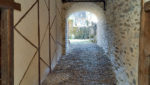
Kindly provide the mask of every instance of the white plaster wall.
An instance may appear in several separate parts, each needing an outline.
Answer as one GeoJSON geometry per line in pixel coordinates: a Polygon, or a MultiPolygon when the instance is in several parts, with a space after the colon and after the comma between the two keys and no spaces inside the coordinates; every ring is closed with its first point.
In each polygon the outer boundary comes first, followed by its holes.
{"type": "MultiPolygon", "coordinates": [[[[19,34],[15,29],[14,32],[14,85],[20,85],[18,84],[25,85],[34,83],[36,84],[38,84],[34,82],[37,81],[37,76],[35,74],[37,74],[38,66],[32,64],[36,64],[37,54],[35,57],[25,76],[24,73],[26,72],[26,70],[37,50],[36,48],[35,48],[30,44],[20,35],[19,34]],[[32,75],[32,77],[33,75],[35,79],[33,79],[30,75],[34,72],[36,73],[32,75]],[[27,82],[25,82],[23,81],[28,81],[28,78],[31,81],[27,82]],[[33,67],[34,67],[34,69],[30,68],[33,67]],[[25,77],[23,78],[24,75],[25,77]],[[21,81],[22,79],[22,83],[21,81]]],[[[37,5],[35,5],[31,11],[26,16],[16,27],[16,29],[20,31],[25,37],[37,46],[38,45],[37,30],[37,23],[38,25],[37,18],[37,5]]],[[[17,2],[22,4],[21,7],[22,11],[14,11],[14,24],[16,24],[19,20],[29,8],[35,1],[36,0],[14,0],[17,2]],[[26,5],[24,4],[25,2],[26,4],[26,5]]]]}
{"type": "MultiPolygon", "coordinates": [[[[40,12],[40,44],[41,46],[40,53],[41,61],[40,59],[41,82],[45,79],[48,74],[50,70],[49,65],[50,67],[50,62],[51,64],[52,69],[53,69],[57,63],[58,60],[61,56],[62,50],[62,46],[55,42],[57,41],[60,43],[62,43],[62,39],[61,35],[62,30],[61,25],[61,8],[62,4],[61,0],[39,0],[40,12]],[[48,4],[50,4],[50,25],[48,25],[49,21],[48,9],[47,8],[48,4]],[[49,38],[49,32],[48,30],[50,26],[51,32],[51,38],[49,38]],[[51,39],[50,48],[49,47],[49,39],[51,39]],[[51,52],[50,58],[49,56],[49,52],[51,52]],[[50,1],[50,3],[47,2],[50,1]],[[53,22],[54,20],[54,24],[53,22]],[[52,38],[53,36],[53,40],[52,38]]],[[[36,48],[33,46],[26,40],[15,30],[14,31],[14,85],[38,85],[38,75],[39,77],[38,70],[38,55],[37,48],[36,48]]],[[[35,5],[29,12],[21,21],[16,27],[16,29],[20,31],[21,34],[25,37],[32,43],[36,46],[38,47],[38,15],[37,2],[35,5]]],[[[14,11],[14,24],[16,24],[27,11],[36,1],[37,0],[14,0],[17,2],[21,4],[21,11],[14,11]]]]}

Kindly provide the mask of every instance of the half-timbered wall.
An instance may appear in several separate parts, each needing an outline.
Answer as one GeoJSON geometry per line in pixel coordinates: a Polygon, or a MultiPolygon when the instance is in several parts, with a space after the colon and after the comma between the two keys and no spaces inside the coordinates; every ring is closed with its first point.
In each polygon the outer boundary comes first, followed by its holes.
{"type": "Polygon", "coordinates": [[[14,85],[38,85],[39,83],[39,78],[41,82],[42,82],[49,72],[53,69],[57,62],[56,62],[61,55],[61,47],[62,49],[61,40],[61,0],[14,0],[17,2],[21,4],[21,11],[14,11],[14,85]]]}

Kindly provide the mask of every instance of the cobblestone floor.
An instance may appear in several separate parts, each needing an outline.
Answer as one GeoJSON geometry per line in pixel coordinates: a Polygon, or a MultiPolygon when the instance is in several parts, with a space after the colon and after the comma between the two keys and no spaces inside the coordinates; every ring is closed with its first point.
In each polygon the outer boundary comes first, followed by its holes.
{"type": "Polygon", "coordinates": [[[99,47],[95,44],[88,42],[87,42],[83,44],[79,43],[71,43],[71,48],[66,56],[64,56],[61,58],[53,72],[49,74],[48,78],[44,81],[42,85],[115,85],[116,80],[114,72],[112,70],[112,66],[110,61],[104,53],[103,49],[99,47]]]}

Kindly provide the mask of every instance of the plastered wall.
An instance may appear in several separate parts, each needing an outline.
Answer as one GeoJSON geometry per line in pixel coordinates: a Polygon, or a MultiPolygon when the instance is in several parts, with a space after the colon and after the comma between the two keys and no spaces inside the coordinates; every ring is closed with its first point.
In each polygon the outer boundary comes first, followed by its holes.
{"type": "Polygon", "coordinates": [[[108,40],[109,46],[109,55],[113,63],[118,81],[118,85],[138,85],[138,68],[139,50],[139,46],[140,20],[141,14],[140,16],[141,10],[141,0],[126,0],[128,1],[120,0],[107,0],[107,10],[105,13],[107,17],[107,31],[109,42],[108,40]]]}
{"type": "Polygon", "coordinates": [[[61,34],[62,36],[61,25],[61,4],[62,4],[61,0],[39,0],[39,20],[38,17],[38,5],[37,0],[14,0],[17,2],[21,4],[21,11],[14,11],[14,85],[38,85],[39,72],[39,68],[40,70],[41,82],[42,82],[50,71],[50,69],[52,69],[56,66],[57,61],[62,54],[62,47],[61,42],[62,44],[62,39],[61,34]],[[37,61],[40,61],[40,68],[39,67],[39,62],[37,61]],[[40,48],[39,52],[38,50],[39,46],[40,48]],[[38,30],[38,25],[40,29],[38,30]],[[38,31],[39,32],[40,35],[38,35],[38,31]],[[40,51],[40,55],[39,57],[39,53],[40,51]]]}

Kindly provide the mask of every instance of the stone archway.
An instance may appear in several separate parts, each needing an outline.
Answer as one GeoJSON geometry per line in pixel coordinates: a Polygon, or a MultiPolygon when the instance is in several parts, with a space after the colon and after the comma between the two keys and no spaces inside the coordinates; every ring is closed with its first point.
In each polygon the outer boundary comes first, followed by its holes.
{"type": "Polygon", "coordinates": [[[63,5],[63,18],[62,18],[64,23],[62,24],[63,30],[62,29],[63,33],[63,46],[64,44],[63,48],[64,46],[63,50],[63,54],[67,53],[66,52],[68,40],[68,34],[67,36],[68,31],[67,28],[68,30],[67,25],[67,18],[72,14],[76,12],[83,11],[87,11],[92,13],[95,14],[98,19],[97,30],[97,43],[99,46],[103,46],[103,50],[104,48],[107,53],[108,44],[107,46],[107,40],[105,34],[106,23],[104,11],[102,7],[103,7],[103,4],[99,3],[95,3],[85,2],[87,3],[83,2],[85,3],[67,3],[63,5]],[[101,40],[104,42],[99,41],[101,40]]]}

